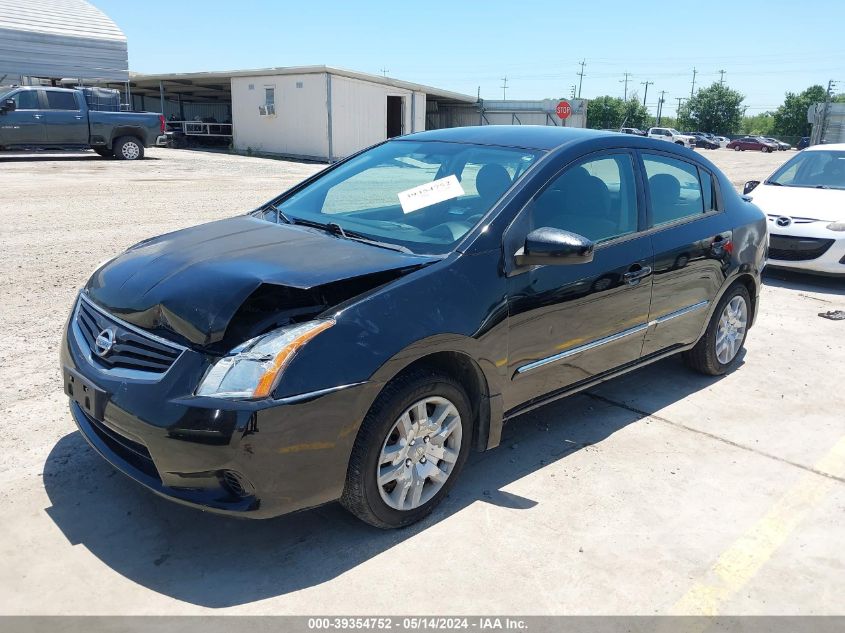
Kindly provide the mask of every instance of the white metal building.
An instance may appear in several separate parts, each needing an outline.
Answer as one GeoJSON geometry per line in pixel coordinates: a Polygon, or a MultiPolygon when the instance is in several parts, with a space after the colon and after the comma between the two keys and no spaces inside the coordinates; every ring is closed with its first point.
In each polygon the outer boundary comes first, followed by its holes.
{"type": "Polygon", "coordinates": [[[134,109],[151,109],[161,111],[170,120],[214,119],[215,123],[231,125],[232,143],[235,150],[329,161],[341,158],[387,138],[426,129],[426,111],[441,104],[475,104],[475,97],[385,77],[325,66],[306,66],[225,72],[187,73],[156,75],[132,75],[130,81],[134,109]]]}
{"type": "Polygon", "coordinates": [[[85,81],[126,81],[128,77],[127,39],[121,30],[102,12],[84,0],[0,0],[0,84],[25,83],[28,78],[60,79],[69,78],[85,81]]]}

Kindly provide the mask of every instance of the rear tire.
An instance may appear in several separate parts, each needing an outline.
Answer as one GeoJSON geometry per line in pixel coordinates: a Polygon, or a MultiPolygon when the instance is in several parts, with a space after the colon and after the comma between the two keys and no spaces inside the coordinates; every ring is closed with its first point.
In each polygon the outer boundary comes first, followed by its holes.
{"type": "Polygon", "coordinates": [[[385,387],[364,419],[352,450],[341,504],[354,515],[373,526],[385,529],[404,527],[418,521],[430,513],[448,492],[458,476],[467,458],[472,440],[472,409],[463,386],[450,376],[434,369],[420,368],[399,377],[385,387]]]}
{"type": "Polygon", "coordinates": [[[736,151],[741,151],[741,148],[739,146],[735,146],[734,149],[736,151]]]}
{"type": "Polygon", "coordinates": [[[115,157],[120,160],[141,160],[144,156],[144,147],[142,142],[134,136],[125,136],[117,139],[113,145],[113,149],[115,157]]]}
{"type": "Polygon", "coordinates": [[[768,147],[763,146],[761,149],[761,150],[763,153],[767,153],[771,151],[770,150],[768,147]]]}
{"type": "Polygon", "coordinates": [[[703,374],[713,376],[723,375],[735,365],[744,345],[751,319],[751,302],[749,294],[744,285],[737,283],[727,290],[718,303],[705,332],[693,348],[683,353],[683,359],[689,367],[703,374]]]}

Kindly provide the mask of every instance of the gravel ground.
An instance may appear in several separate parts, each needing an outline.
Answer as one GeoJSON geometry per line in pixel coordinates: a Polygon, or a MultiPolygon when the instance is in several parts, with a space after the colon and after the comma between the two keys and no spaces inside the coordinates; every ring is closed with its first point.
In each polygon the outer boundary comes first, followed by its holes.
{"type": "MultiPolygon", "coordinates": [[[[192,613],[228,608],[241,613],[505,612],[616,613],[695,612],[697,589],[710,587],[721,610],[736,613],[837,613],[842,607],[837,587],[845,586],[845,566],[840,547],[845,474],[842,376],[843,324],[816,318],[816,311],[845,308],[843,283],[788,275],[769,278],[758,326],[750,333],[748,359],[740,370],[718,381],[692,376],[671,359],[601,388],[592,396],[577,396],[533,413],[506,429],[504,448],[474,457],[447,505],[423,525],[398,533],[374,533],[333,507],[266,522],[237,522],[196,512],[154,497],[119,476],[87,448],[74,429],[62,391],[57,358],[61,331],[77,290],[98,263],[146,237],[243,212],[323,167],[313,164],[180,150],[150,149],[147,160],[135,163],[104,160],[90,153],[31,156],[0,152],[5,274],[0,282],[0,410],[3,416],[0,444],[2,558],[0,613],[192,613]],[[440,604],[396,592],[393,577],[400,568],[411,577],[434,549],[454,562],[438,573],[440,604]],[[715,567],[726,554],[733,563],[729,580],[715,567]]],[[[766,176],[793,154],[698,150],[728,173],[734,186],[766,176]]]]}

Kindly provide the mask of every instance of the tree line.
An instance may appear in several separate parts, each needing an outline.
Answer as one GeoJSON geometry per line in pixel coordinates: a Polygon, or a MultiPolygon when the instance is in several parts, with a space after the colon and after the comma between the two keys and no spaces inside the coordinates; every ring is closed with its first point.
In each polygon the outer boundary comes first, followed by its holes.
{"type": "MultiPolygon", "coordinates": [[[[811,124],[807,122],[807,111],[811,104],[825,102],[826,90],[820,85],[811,86],[800,93],[786,92],[783,104],[774,111],[751,115],[745,114],[747,108],[743,104],[745,96],[718,81],[707,87],[699,89],[693,97],[685,101],[679,109],[677,117],[661,117],[661,126],[676,127],[685,131],[704,131],[722,135],[743,134],[790,137],[809,136],[811,124]]],[[[624,126],[644,129],[656,125],[656,120],[634,94],[628,101],[607,95],[590,100],[587,109],[587,127],[595,129],[618,129],[624,126]]],[[[845,93],[833,97],[834,102],[845,102],[845,93]]]]}

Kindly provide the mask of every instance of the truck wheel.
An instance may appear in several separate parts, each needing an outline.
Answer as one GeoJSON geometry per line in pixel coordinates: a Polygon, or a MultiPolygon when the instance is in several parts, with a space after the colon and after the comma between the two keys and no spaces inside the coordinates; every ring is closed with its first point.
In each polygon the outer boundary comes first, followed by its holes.
{"type": "Polygon", "coordinates": [[[117,139],[114,143],[114,154],[117,159],[122,160],[141,160],[144,156],[144,149],[143,145],[136,137],[130,136],[125,136],[117,139]]]}
{"type": "Polygon", "coordinates": [[[114,157],[114,150],[106,148],[94,148],[95,153],[96,153],[100,156],[105,158],[109,158],[114,157]]]}
{"type": "Polygon", "coordinates": [[[396,528],[409,525],[425,517],[446,495],[457,477],[468,456],[472,435],[472,410],[466,392],[460,384],[448,375],[432,369],[420,368],[396,379],[385,387],[361,425],[349,462],[346,484],[341,499],[341,504],[363,521],[380,528],[396,528]]]}
{"type": "Polygon", "coordinates": [[[683,146],[685,145],[683,141],[675,141],[675,145],[676,144],[683,146]]]}

